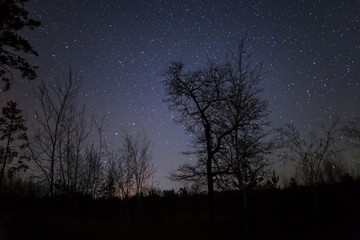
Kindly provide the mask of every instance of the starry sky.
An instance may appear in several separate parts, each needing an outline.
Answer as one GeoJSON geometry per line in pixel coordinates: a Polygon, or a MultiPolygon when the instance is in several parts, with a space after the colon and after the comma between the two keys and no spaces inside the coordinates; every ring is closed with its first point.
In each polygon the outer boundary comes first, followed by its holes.
{"type": "Polygon", "coordinates": [[[271,113],[270,118],[273,127],[278,127],[286,123],[293,123],[305,131],[313,130],[319,123],[326,123],[338,115],[344,119],[350,119],[359,115],[360,73],[360,0],[290,0],[256,1],[214,0],[210,1],[190,0],[103,0],[30,0],[26,6],[32,17],[41,21],[43,25],[34,31],[21,32],[39,53],[39,57],[28,57],[29,61],[39,66],[38,79],[31,82],[24,80],[16,81],[11,90],[1,98],[15,98],[30,119],[36,104],[34,91],[39,82],[65,78],[70,67],[82,81],[80,100],[86,104],[88,111],[99,117],[106,115],[106,140],[109,144],[120,145],[122,128],[134,134],[145,132],[152,142],[152,156],[156,169],[155,177],[161,188],[170,188],[175,185],[165,177],[182,163],[194,161],[191,156],[185,156],[180,153],[188,149],[191,139],[181,126],[173,124],[173,115],[164,102],[163,74],[170,61],[182,60],[189,69],[203,68],[209,60],[222,63],[227,53],[235,50],[240,39],[246,35],[246,49],[253,54],[254,61],[264,63],[263,97],[269,101],[271,113]]]}

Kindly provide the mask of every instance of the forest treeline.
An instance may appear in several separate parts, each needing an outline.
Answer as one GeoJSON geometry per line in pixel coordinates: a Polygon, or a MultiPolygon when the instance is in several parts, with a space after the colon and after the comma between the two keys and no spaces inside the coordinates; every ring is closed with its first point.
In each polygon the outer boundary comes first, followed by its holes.
{"type": "MultiPolygon", "coordinates": [[[[266,229],[260,218],[265,218],[263,223],[269,223],[271,218],[286,225],[283,216],[298,218],[294,223],[303,226],[298,222],[312,218],[311,228],[321,228],[326,210],[337,204],[343,204],[335,207],[342,213],[332,215],[346,219],[349,209],[341,207],[348,201],[357,218],[358,211],[352,201],[358,198],[359,173],[348,167],[343,153],[350,150],[356,151],[360,146],[360,121],[353,119],[345,122],[338,118],[322,125],[313,127],[313,132],[303,132],[296,125],[288,124],[280,128],[273,128],[268,119],[271,110],[260,85],[264,78],[262,64],[253,60],[253,56],[245,51],[245,41],[241,40],[236,52],[227,55],[224,63],[211,62],[204,68],[197,70],[187,70],[183,62],[171,62],[164,72],[163,84],[166,95],[164,101],[175,115],[174,122],[183,125],[193,138],[192,147],[185,153],[196,156],[195,161],[181,166],[168,175],[171,180],[184,183],[187,188],[181,188],[179,192],[159,189],[153,176],[155,170],[151,155],[151,140],[144,134],[137,135],[123,130],[122,139],[118,146],[106,142],[106,118],[97,119],[78,101],[82,82],[69,70],[68,78],[53,82],[41,83],[36,90],[37,104],[31,129],[16,101],[4,102],[0,119],[0,194],[5,205],[15,206],[25,198],[36,205],[40,202],[54,211],[61,209],[79,211],[117,210],[120,217],[125,216],[126,222],[138,213],[151,218],[162,213],[161,219],[169,219],[164,215],[174,213],[190,217],[196,212],[201,219],[206,211],[210,222],[226,218],[230,226],[241,223],[241,237],[248,238],[256,232],[256,224],[266,229]],[[280,178],[272,166],[278,161],[290,162],[295,165],[294,177],[280,184],[280,178]],[[305,208],[308,216],[295,208],[302,204],[299,209],[305,208]],[[346,189],[353,193],[354,198],[347,194],[346,189]],[[331,195],[332,200],[326,201],[327,194],[331,195]],[[347,195],[340,200],[339,193],[347,195]],[[280,212],[271,212],[272,207],[280,212]],[[293,215],[286,210],[295,211],[293,215]]],[[[0,1],[0,76],[3,83],[3,91],[9,90],[13,81],[19,76],[31,80],[36,78],[36,67],[25,61],[24,54],[38,55],[27,40],[18,35],[19,30],[26,28],[34,29],[41,23],[28,17],[28,13],[24,8],[25,1],[0,1]]]]}
{"type": "Polygon", "coordinates": [[[127,200],[118,198],[107,199],[101,198],[95,199],[81,195],[58,195],[51,198],[38,198],[28,195],[8,195],[1,198],[0,210],[2,214],[2,219],[7,216],[7,221],[3,221],[0,237],[7,239],[97,239],[101,237],[112,239],[130,238],[135,239],[230,239],[238,238],[243,239],[341,239],[356,239],[359,235],[358,223],[360,211],[358,204],[360,200],[360,181],[345,177],[339,183],[329,184],[321,184],[313,187],[305,186],[290,185],[285,188],[260,188],[248,191],[248,227],[246,235],[242,223],[244,213],[242,209],[243,197],[239,191],[227,191],[215,192],[214,196],[215,200],[214,205],[216,220],[208,223],[208,197],[206,193],[199,193],[197,188],[183,188],[178,191],[171,190],[151,191],[147,196],[137,197],[132,197],[127,200]]]}

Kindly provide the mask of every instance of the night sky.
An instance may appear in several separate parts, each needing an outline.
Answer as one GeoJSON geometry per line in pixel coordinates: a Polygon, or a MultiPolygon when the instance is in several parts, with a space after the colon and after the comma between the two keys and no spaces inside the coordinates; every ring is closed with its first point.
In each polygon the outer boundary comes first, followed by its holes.
{"type": "Polygon", "coordinates": [[[182,126],[175,125],[166,104],[162,102],[164,98],[163,73],[171,60],[182,60],[189,69],[197,69],[205,66],[209,59],[216,62],[223,62],[226,53],[236,50],[239,40],[247,34],[246,47],[253,54],[254,62],[263,62],[265,73],[261,85],[264,89],[263,97],[270,101],[270,119],[274,128],[292,122],[305,131],[314,130],[318,124],[329,121],[337,114],[345,120],[359,115],[360,73],[360,0],[254,1],[215,0],[211,1],[139,0],[134,1],[66,0],[30,0],[26,7],[34,18],[42,21],[42,26],[34,31],[26,31],[22,33],[39,53],[39,58],[28,57],[29,62],[39,66],[37,80],[30,82],[26,80],[16,81],[11,90],[0,97],[5,98],[14,98],[26,113],[28,119],[32,118],[36,104],[33,92],[39,82],[65,78],[70,67],[76,76],[81,77],[83,85],[80,98],[87,106],[88,111],[99,117],[106,115],[106,141],[113,145],[120,145],[122,128],[134,133],[145,132],[153,144],[152,153],[156,171],[155,177],[161,188],[170,188],[175,185],[165,178],[182,163],[191,162],[191,157],[182,155],[191,142],[182,126]]]}

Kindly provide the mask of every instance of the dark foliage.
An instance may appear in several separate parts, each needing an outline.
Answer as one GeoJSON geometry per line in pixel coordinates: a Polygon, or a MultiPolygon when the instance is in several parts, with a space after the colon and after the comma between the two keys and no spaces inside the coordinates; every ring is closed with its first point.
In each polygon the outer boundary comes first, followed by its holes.
{"type": "Polygon", "coordinates": [[[0,3],[0,77],[2,82],[4,83],[3,90],[8,90],[13,82],[14,76],[12,71],[17,70],[21,72],[21,77],[31,80],[36,78],[36,66],[32,66],[22,55],[24,53],[31,54],[37,56],[38,54],[26,39],[18,34],[22,29],[29,28],[32,30],[40,25],[40,22],[28,17],[29,13],[24,7],[27,0],[1,0],[0,3]]]}
{"type": "Polygon", "coordinates": [[[0,187],[3,182],[6,173],[4,169],[7,169],[7,177],[10,178],[14,175],[14,173],[20,170],[25,170],[28,168],[26,162],[30,159],[25,155],[20,152],[27,147],[27,136],[26,132],[25,121],[22,115],[22,111],[17,108],[17,103],[10,100],[2,110],[2,115],[0,118],[0,162],[2,165],[0,175],[0,187]]]}
{"type": "MultiPolygon", "coordinates": [[[[184,189],[178,193],[172,190],[167,190],[160,194],[153,194],[146,197],[141,197],[142,209],[138,206],[138,197],[131,198],[126,201],[115,198],[94,200],[89,196],[74,193],[55,196],[51,198],[37,198],[32,195],[2,195],[0,201],[1,221],[5,224],[0,227],[7,230],[1,232],[0,238],[11,239],[48,239],[49,235],[57,239],[96,239],[100,237],[110,239],[120,238],[147,239],[236,239],[244,237],[244,231],[241,227],[242,212],[239,204],[242,200],[241,194],[237,191],[215,192],[215,208],[218,219],[212,223],[207,222],[207,194],[190,194],[184,189]],[[60,233],[54,237],[53,232],[60,233]]],[[[248,191],[249,202],[249,239],[357,239],[360,235],[358,224],[360,220],[360,208],[358,204],[360,200],[360,182],[348,177],[345,181],[335,184],[325,184],[312,187],[301,187],[272,190],[267,188],[248,191]],[[314,212],[314,188],[317,193],[317,208],[314,212]]]]}

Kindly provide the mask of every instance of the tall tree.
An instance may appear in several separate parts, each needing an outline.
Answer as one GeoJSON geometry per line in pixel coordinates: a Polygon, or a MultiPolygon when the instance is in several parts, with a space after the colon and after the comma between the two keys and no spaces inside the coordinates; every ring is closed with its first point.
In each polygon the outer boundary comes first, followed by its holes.
{"type": "Polygon", "coordinates": [[[91,128],[86,120],[86,114],[85,108],[79,111],[74,108],[73,118],[68,118],[65,124],[62,125],[63,130],[60,132],[64,132],[64,136],[59,142],[60,146],[59,149],[59,153],[60,177],[61,186],[65,191],[78,192],[79,178],[82,173],[82,170],[86,160],[83,153],[84,149],[86,149],[86,145],[88,141],[88,138],[91,128]]]}
{"type": "Polygon", "coordinates": [[[223,107],[219,109],[223,118],[222,122],[227,121],[229,126],[231,126],[232,132],[226,136],[218,155],[215,160],[217,166],[220,170],[219,172],[230,177],[231,182],[225,182],[225,187],[229,187],[228,184],[237,189],[244,189],[256,185],[262,178],[266,164],[265,157],[275,146],[274,142],[270,141],[269,132],[264,130],[269,124],[267,117],[269,113],[268,108],[268,102],[259,97],[263,90],[258,86],[261,79],[262,69],[262,65],[252,62],[251,55],[247,55],[244,49],[244,41],[240,41],[237,57],[233,59],[233,63],[228,63],[231,74],[229,83],[229,87],[223,107]]]}
{"type": "Polygon", "coordinates": [[[53,197],[56,180],[62,180],[64,176],[61,176],[61,165],[66,159],[66,147],[69,142],[68,135],[69,131],[67,131],[76,117],[76,105],[80,82],[73,78],[71,71],[70,70],[68,79],[64,82],[52,84],[52,85],[41,84],[38,90],[38,95],[40,106],[40,112],[36,113],[37,124],[38,128],[35,131],[35,138],[31,145],[33,158],[41,171],[43,175],[48,183],[50,195],[53,197]]]}
{"type": "Polygon", "coordinates": [[[91,144],[85,151],[85,159],[84,164],[82,168],[80,179],[80,192],[84,194],[89,195],[95,198],[99,197],[99,193],[101,196],[101,184],[103,183],[104,179],[103,153],[97,151],[95,144],[91,144]]]}
{"type": "Polygon", "coordinates": [[[23,56],[22,53],[31,54],[37,56],[38,54],[26,39],[17,33],[25,28],[33,29],[40,26],[40,22],[29,17],[29,12],[23,7],[28,0],[1,0],[0,3],[0,77],[4,84],[3,89],[4,91],[9,89],[14,78],[12,70],[16,70],[20,71],[22,77],[31,80],[36,78],[36,66],[32,66],[23,56]]]}
{"type": "Polygon", "coordinates": [[[207,184],[209,203],[209,220],[212,221],[215,219],[214,206],[214,191],[213,168],[214,155],[220,150],[220,141],[227,133],[226,131],[218,136],[214,132],[216,125],[217,106],[222,100],[224,91],[222,89],[226,81],[223,70],[224,69],[211,66],[207,69],[184,73],[184,64],[180,62],[173,62],[169,68],[167,74],[167,78],[164,82],[168,98],[164,100],[169,103],[169,107],[171,111],[175,111],[179,113],[176,119],[177,122],[183,124],[188,132],[192,133],[195,137],[195,141],[200,147],[196,152],[199,156],[199,161],[205,163],[205,171],[207,184]]]}
{"type": "Polygon", "coordinates": [[[28,158],[22,154],[19,155],[19,150],[24,149],[27,145],[27,138],[26,131],[27,129],[24,124],[25,122],[20,109],[17,108],[16,102],[10,101],[3,108],[2,113],[2,117],[0,117],[0,132],[1,134],[0,139],[2,144],[0,150],[0,154],[2,165],[0,175],[0,186],[2,185],[5,173],[5,170],[9,164],[11,164],[16,157],[18,160],[16,164],[11,165],[8,169],[10,177],[14,171],[22,169],[27,169],[27,164],[23,161],[28,158]]]}
{"type": "MultiPolygon", "coordinates": [[[[210,64],[206,69],[184,73],[183,63],[172,63],[167,72],[167,77],[164,83],[167,95],[166,102],[170,103],[169,109],[179,113],[175,120],[185,126],[187,131],[194,136],[195,149],[192,153],[198,154],[198,162],[194,165],[184,165],[176,172],[171,175],[174,180],[206,180],[208,189],[209,203],[209,220],[215,219],[214,209],[214,180],[230,174],[230,165],[225,166],[221,155],[228,154],[229,146],[236,146],[235,150],[240,150],[238,139],[244,136],[250,138],[260,126],[264,126],[265,111],[268,104],[259,98],[260,89],[256,87],[260,77],[261,67],[246,61],[250,59],[244,59],[245,54],[243,41],[240,42],[238,55],[230,55],[225,64],[220,65],[210,64]]],[[[257,142],[252,141],[251,148],[257,142]]],[[[239,153],[236,160],[240,160],[239,153]]]]}
{"type": "Polygon", "coordinates": [[[81,176],[81,191],[86,194],[90,195],[94,197],[98,197],[101,193],[101,184],[104,180],[104,166],[103,162],[109,161],[109,155],[106,146],[107,145],[104,141],[104,137],[103,136],[105,128],[105,117],[102,117],[100,122],[94,121],[96,127],[96,131],[98,136],[98,139],[96,145],[94,142],[88,147],[84,150],[85,154],[85,159],[84,164],[86,164],[82,167],[81,176]],[[106,156],[108,158],[103,158],[106,156]]]}

